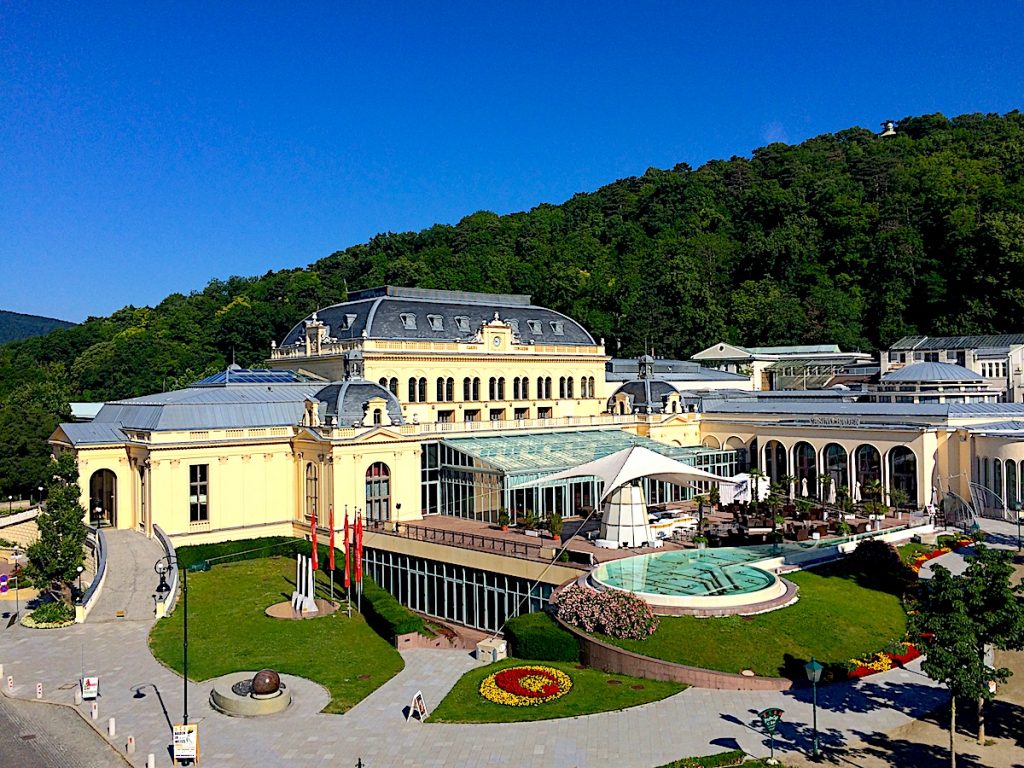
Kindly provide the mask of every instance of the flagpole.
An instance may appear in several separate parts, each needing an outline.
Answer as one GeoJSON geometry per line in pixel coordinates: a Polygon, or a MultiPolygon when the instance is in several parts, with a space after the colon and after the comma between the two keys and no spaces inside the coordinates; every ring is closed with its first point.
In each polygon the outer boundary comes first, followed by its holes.
{"type": "Polygon", "coordinates": [[[345,587],[347,604],[347,615],[351,619],[351,586],[350,563],[350,551],[351,543],[349,523],[348,507],[346,503],[345,510],[344,528],[345,552],[344,587],[345,587]]]}
{"type": "Polygon", "coordinates": [[[329,507],[329,523],[330,527],[329,542],[330,551],[329,558],[330,584],[330,600],[333,606],[334,600],[334,581],[335,559],[335,527],[334,522],[333,503],[329,507]]]}

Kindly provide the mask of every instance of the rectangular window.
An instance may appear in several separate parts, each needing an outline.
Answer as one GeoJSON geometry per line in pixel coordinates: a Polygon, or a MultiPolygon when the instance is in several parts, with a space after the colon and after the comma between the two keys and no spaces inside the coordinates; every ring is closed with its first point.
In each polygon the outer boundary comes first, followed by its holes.
{"type": "Polygon", "coordinates": [[[189,465],[189,489],[190,523],[205,522],[209,521],[208,506],[208,464],[189,465]]]}
{"type": "Polygon", "coordinates": [[[515,408],[515,420],[525,420],[529,418],[529,408],[515,408]]]}
{"type": "Polygon", "coordinates": [[[926,352],[924,355],[924,360],[927,362],[939,362],[939,352],[926,352]]]}
{"type": "Polygon", "coordinates": [[[454,421],[454,410],[439,410],[437,416],[437,421],[441,423],[450,423],[454,421]]]}
{"type": "Polygon", "coordinates": [[[491,409],[489,415],[490,421],[503,421],[505,417],[505,413],[504,409],[491,409]]]}
{"type": "Polygon", "coordinates": [[[538,407],[538,419],[548,419],[552,418],[552,409],[549,407],[538,407]]]}
{"type": "Polygon", "coordinates": [[[471,422],[480,421],[480,409],[467,409],[464,413],[464,420],[467,422],[471,422]]]}

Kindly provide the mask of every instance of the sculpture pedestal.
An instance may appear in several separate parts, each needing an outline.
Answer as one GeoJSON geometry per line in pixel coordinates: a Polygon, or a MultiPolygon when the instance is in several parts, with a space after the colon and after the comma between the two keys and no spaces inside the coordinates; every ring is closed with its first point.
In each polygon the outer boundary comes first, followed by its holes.
{"type": "Polygon", "coordinates": [[[269,606],[265,611],[266,615],[272,618],[290,620],[313,619],[333,614],[339,609],[340,603],[318,598],[315,602],[317,608],[316,612],[303,613],[294,609],[293,605],[289,600],[269,606]]]}
{"type": "Polygon", "coordinates": [[[283,683],[277,691],[267,696],[252,695],[250,687],[255,671],[231,673],[216,680],[210,695],[210,703],[213,708],[226,715],[233,716],[253,717],[269,715],[284,711],[291,704],[291,695],[283,683]]]}

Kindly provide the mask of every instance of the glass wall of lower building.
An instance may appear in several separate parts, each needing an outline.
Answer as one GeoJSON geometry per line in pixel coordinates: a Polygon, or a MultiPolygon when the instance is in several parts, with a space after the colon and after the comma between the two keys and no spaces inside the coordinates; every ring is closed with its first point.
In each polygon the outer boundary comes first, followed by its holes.
{"type": "Polygon", "coordinates": [[[431,616],[490,632],[499,631],[507,619],[521,614],[543,610],[554,587],[547,584],[534,584],[522,578],[367,547],[364,551],[364,567],[369,576],[407,607],[431,616]]]}

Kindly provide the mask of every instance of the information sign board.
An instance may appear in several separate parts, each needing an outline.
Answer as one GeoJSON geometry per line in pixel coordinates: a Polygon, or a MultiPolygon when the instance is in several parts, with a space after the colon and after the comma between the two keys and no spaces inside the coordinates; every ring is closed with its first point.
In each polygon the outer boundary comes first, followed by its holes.
{"type": "Polygon", "coordinates": [[[198,724],[192,723],[190,724],[176,724],[173,728],[173,760],[178,761],[188,760],[193,761],[198,761],[199,748],[198,743],[198,724]]]}

